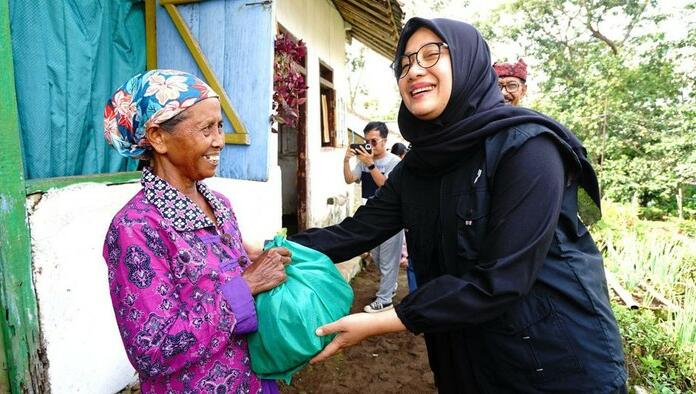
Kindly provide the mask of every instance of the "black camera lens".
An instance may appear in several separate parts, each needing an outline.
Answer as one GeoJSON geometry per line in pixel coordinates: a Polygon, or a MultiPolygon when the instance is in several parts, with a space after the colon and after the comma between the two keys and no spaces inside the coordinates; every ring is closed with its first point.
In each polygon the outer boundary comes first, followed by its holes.
{"type": "Polygon", "coordinates": [[[365,143],[365,145],[364,145],[366,150],[368,150],[368,151],[372,149],[372,147],[369,143],[365,143]]]}

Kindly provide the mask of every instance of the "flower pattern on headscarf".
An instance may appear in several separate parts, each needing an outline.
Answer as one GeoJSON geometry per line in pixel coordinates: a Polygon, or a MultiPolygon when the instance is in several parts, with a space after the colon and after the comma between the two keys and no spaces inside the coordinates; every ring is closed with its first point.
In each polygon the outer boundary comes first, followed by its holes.
{"type": "Polygon", "coordinates": [[[185,72],[174,70],[155,69],[136,75],[119,88],[107,102],[104,112],[104,135],[107,142],[111,145],[123,156],[135,159],[141,158],[149,146],[145,133],[148,127],[160,124],[174,117],[203,99],[220,96],[204,82],[195,76],[185,72]]]}

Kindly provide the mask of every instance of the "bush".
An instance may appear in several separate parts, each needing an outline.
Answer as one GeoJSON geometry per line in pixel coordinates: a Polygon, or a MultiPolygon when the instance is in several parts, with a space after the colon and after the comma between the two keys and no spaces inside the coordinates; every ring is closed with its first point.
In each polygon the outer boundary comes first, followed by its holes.
{"type": "Polygon", "coordinates": [[[663,220],[668,216],[668,212],[658,207],[654,206],[650,206],[646,207],[641,207],[639,210],[639,217],[642,219],[652,221],[659,221],[663,220]]]}
{"type": "Polygon", "coordinates": [[[665,333],[662,324],[666,322],[659,312],[648,309],[630,310],[621,305],[614,304],[613,307],[624,342],[624,346],[626,365],[629,375],[629,385],[639,385],[648,389],[652,392],[665,393],[690,392],[694,387],[694,377],[690,365],[692,354],[681,349],[676,340],[665,333]]]}
{"type": "Polygon", "coordinates": [[[669,217],[663,221],[641,220],[639,212],[646,212],[636,204],[626,205],[603,201],[603,219],[590,227],[605,260],[605,265],[638,301],[642,308],[638,311],[629,311],[618,305],[615,310],[624,341],[630,384],[649,388],[651,392],[668,393],[693,390],[696,383],[696,277],[696,222],[669,217]],[[667,300],[670,306],[654,301],[654,293],[647,292],[647,285],[667,300]]]}

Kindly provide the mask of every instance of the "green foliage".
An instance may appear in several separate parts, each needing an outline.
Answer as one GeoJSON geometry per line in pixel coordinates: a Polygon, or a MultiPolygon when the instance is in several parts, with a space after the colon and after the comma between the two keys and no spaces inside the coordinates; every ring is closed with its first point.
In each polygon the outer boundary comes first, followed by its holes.
{"type": "Polygon", "coordinates": [[[591,231],[604,257],[606,267],[641,304],[641,311],[630,311],[616,305],[615,310],[624,340],[630,383],[649,387],[652,392],[678,392],[695,389],[696,380],[696,221],[673,219],[658,222],[641,219],[639,206],[612,203],[603,200],[603,219],[592,226],[591,231]],[[656,294],[668,303],[655,300],[656,294]],[[647,291],[648,287],[654,289],[654,293],[647,291]]]}
{"type": "MultiPolygon", "coordinates": [[[[583,140],[596,167],[604,195],[610,199],[623,202],[637,201],[645,210],[646,217],[654,218],[675,213],[677,209],[676,196],[679,185],[696,181],[696,87],[693,68],[684,70],[683,64],[695,63],[696,27],[693,6],[682,10],[682,19],[690,22],[688,36],[672,42],[661,31],[667,15],[661,15],[658,1],[619,0],[514,0],[499,10],[481,29],[496,42],[516,41],[526,43],[527,58],[538,64],[541,72],[537,72],[540,93],[533,106],[565,123],[583,140]],[[499,23],[503,16],[505,21],[517,23],[499,23]]],[[[696,199],[685,199],[686,214],[696,211],[696,199]]]]}
{"type": "Polygon", "coordinates": [[[368,92],[366,87],[362,79],[363,73],[365,66],[365,54],[366,48],[362,45],[352,45],[347,46],[346,57],[346,64],[348,72],[348,86],[349,90],[348,107],[353,109],[358,96],[365,96],[368,92]]]}
{"type": "Polygon", "coordinates": [[[626,366],[629,373],[629,384],[648,388],[651,392],[664,393],[693,392],[695,382],[692,370],[690,366],[690,355],[682,350],[677,342],[671,336],[667,335],[662,327],[665,322],[659,314],[649,309],[630,310],[621,305],[614,304],[613,308],[624,342],[626,366]]]}

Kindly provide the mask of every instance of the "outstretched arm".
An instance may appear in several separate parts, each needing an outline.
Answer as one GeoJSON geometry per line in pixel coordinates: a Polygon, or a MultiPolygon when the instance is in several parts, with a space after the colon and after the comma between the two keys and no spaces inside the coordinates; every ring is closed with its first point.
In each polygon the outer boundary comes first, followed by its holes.
{"type": "Polygon", "coordinates": [[[353,217],[348,217],[339,224],[323,228],[313,228],[291,236],[288,239],[324,253],[335,262],[341,262],[358,255],[363,251],[372,249],[398,232],[403,228],[400,193],[399,166],[391,174],[385,185],[379,189],[374,197],[368,200],[366,205],[359,207],[353,217]]]}
{"type": "Polygon", "coordinates": [[[324,360],[341,351],[346,348],[356,345],[368,337],[378,335],[394,332],[405,331],[406,328],[398,317],[393,309],[380,313],[373,314],[363,313],[359,313],[346,316],[332,323],[322,326],[316,330],[316,334],[320,336],[328,335],[336,333],[338,334],[329,345],[328,345],[309,362],[313,364],[324,360]]]}

